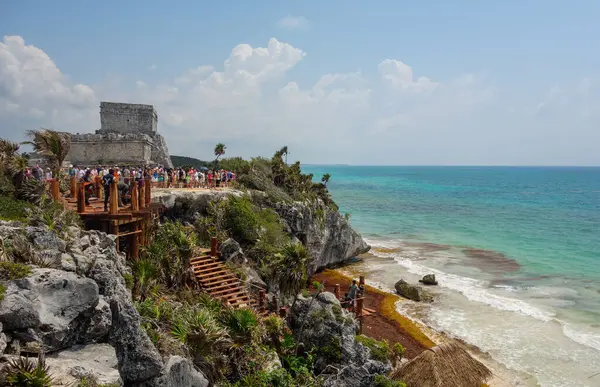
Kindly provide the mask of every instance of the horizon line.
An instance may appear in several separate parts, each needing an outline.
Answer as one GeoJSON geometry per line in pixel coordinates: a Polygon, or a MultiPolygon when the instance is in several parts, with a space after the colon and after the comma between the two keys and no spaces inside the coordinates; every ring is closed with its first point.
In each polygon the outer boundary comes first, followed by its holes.
{"type": "Polygon", "coordinates": [[[364,167],[479,167],[502,168],[600,168],[600,165],[499,165],[489,165],[467,164],[390,164],[351,164],[337,163],[331,164],[309,163],[301,163],[301,165],[312,166],[341,166],[364,167]]]}

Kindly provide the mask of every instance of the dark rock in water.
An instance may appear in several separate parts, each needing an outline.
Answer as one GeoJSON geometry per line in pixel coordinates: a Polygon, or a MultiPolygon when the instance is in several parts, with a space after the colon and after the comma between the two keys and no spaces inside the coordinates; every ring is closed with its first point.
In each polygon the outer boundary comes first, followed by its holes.
{"type": "Polygon", "coordinates": [[[422,283],[425,285],[438,285],[438,282],[437,282],[434,274],[428,274],[422,277],[424,278],[418,281],[422,283]]]}
{"type": "Polygon", "coordinates": [[[315,372],[325,377],[324,386],[331,387],[365,387],[372,386],[375,375],[388,373],[391,368],[390,363],[383,363],[372,359],[370,350],[358,342],[356,338],[358,323],[353,314],[348,312],[341,307],[340,303],[332,293],[325,292],[313,298],[299,297],[290,315],[291,326],[299,344],[305,349],[317,348],[315,356],[315,372]]]}
{"type": "Polygon", "coordinates": [[[420,286],[410,285],[405,280],[400,279],[395,285],[396,292],[403,297],[411,300],[419,302],[423,301],[426,302],[430,302],[434,300],[430,295],[423,291],[423,290],[420,286]]]}

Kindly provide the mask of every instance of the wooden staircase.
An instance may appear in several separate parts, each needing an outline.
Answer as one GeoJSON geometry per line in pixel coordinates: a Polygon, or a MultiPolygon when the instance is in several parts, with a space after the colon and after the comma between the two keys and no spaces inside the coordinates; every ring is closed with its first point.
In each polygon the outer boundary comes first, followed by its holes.
{"type": "Polygon", "coordinates": [[[196,278],[202,289],[214,298],[221,300],[226,304],[232,307],[237,308],[247,307],[251,308],[255,308],[259,305],[255,300],[251,298],[249,293],[240,279],[220,260],[216,251],[216,245],[210,250],[201,250],[202,256],[190,259],[190,264],[196,278]]]}

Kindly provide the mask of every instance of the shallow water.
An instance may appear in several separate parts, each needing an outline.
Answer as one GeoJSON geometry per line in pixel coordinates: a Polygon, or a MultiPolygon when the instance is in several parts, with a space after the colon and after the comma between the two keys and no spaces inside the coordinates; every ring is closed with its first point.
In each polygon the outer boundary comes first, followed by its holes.
{"type": "MultiPolygon", "coordinates": [[[[391,288],[400,277],[415,281],[424,274],[435,273],[441,285],[436,288],[437,300],[433,305],[413,307],[410,302],[401,304],[404,311],[424,320],[428,324],[475,345],[509,368],[535,377],[541,386],[600,386],[600,376],[589,378],[600,370],[600,168],[444,168],[422,167],[311,167],[302,168],[316,175],[327,172],[332,174],[330,190],[341,210],[352,213],[352,223],[375,248],[372,253],[377,259],[367,259],[361,266],[385,286],[391,288]]],[[[534,383],[521,373],[521,385],[534,383]]]]}

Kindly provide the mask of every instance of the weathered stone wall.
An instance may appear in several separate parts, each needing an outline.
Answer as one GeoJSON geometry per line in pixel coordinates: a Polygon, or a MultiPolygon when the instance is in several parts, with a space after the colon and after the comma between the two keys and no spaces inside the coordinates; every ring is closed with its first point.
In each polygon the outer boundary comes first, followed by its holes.
{"type": "Polygon", "coordinates": [[[68,159],[72,164],[81,165],[113,164],[122,165],[130,164],[134,165],[147,164],[152,164],[152,137],[141,133],[131,134],[104,133],[106,134],[94,134],[72,135],[71,147],[68,159]]]}
{"type": "Polygon", "coordinates": [[[100,108],[101,126],[99,133],[111,132],[128,133],[137,133],[142,132],[152,135],[157,132],[157,123],[158,119],[157,114],[152,105],[133,104],[106,102],[101,102],[100,108]]]}
{"type": "Polygon", "coordinates": [[[156,163],[165,167],[172,168],[173,166],[167,146],[165,139],[159,134],[155,134],[153,140],[151,156],[152,160],[156,163]]]}

